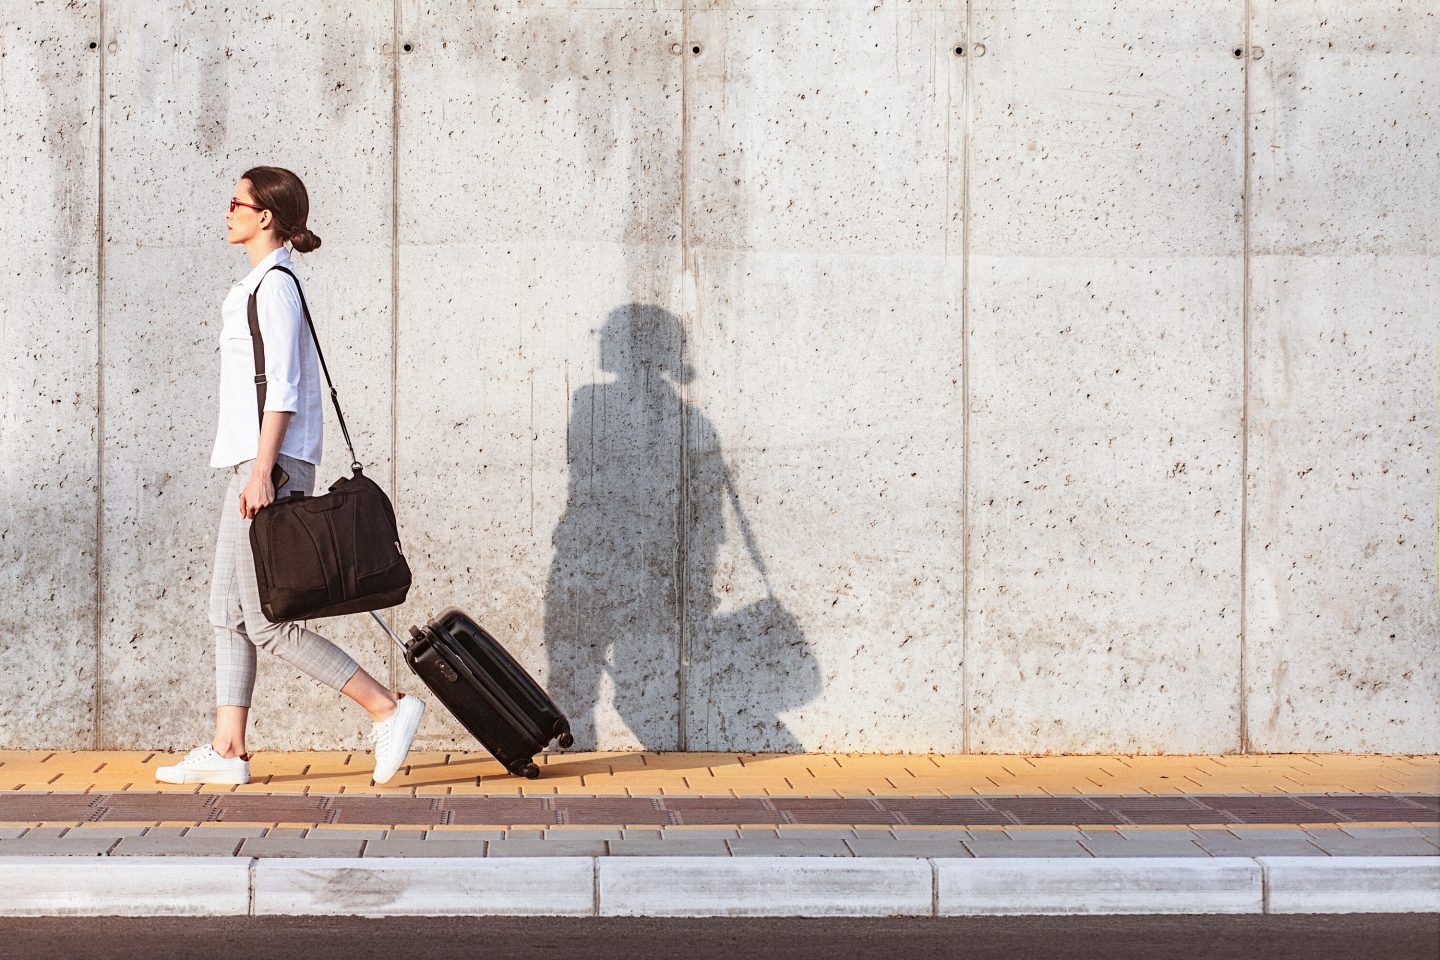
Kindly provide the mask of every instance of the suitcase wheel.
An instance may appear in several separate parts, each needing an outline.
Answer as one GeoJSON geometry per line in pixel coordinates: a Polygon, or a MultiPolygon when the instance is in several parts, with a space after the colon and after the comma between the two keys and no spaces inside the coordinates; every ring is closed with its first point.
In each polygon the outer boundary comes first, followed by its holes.
{"type": "Polygon", "coordinates": [[[534,780],[540,776],[540,771],[537,765],[531,762],[519,770],[518,773],[528,779],[534,780]]]}
{"type": "Polygon", "coordinates": [[[568,729],[559,734],[557,741],[558,746],[563,749],[573,746],[574,742],[573,736],[568,729]]]}

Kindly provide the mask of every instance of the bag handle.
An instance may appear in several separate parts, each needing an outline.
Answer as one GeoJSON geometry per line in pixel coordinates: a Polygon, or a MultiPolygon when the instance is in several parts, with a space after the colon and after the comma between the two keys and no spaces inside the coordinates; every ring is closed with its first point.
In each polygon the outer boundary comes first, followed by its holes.
{"type": "Polygon", "coordinates": [[[264,348],[258,319],[257,296],[260,284],[269,270],[277,269],[291,276],[295,283],[302,305],[303,312],[316,349],[318,358],[326,379],[345,441],[352,457],[351,469],[359,473],[363,466],[358,462],[338,399],[338,392],[334,387],[320,347],[311,316],[298,277],[288,268],[277,264],[268,269],[249,296],[248,303],[248,322],[252,338],[255,373],[254,381],[257,395],[257,411],[262,428],[266,387],[264,348]]]}
{"type": "Polygon", "coordinates": [[[732,480],[727,466],[721,456],[721,468],[724,484],[729,493],[740,524],[742,533],[752,561],[760,573],[768,594],[773,599],[774,595],[763,560],[761,556],[754,536],[732,480]]]}

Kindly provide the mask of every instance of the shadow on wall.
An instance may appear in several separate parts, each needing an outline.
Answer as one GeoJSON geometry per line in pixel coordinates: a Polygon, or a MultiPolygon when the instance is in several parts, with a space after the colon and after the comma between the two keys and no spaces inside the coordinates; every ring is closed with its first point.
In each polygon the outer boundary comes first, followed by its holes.
{"type": "Polygon", "coordinates": [[[599,705],[607,677],[615,711],[639,747],[652,750],[697,749],[795,752],[803,748],[779,715],[814,699],[821,691],[820,672],[796,618],[773,596],[757,543],[727,469],[714,427],[701,411],[684,402],[675,386],[692,381],[695,371],[682,362],[684,333],[678,317],[653,305],[629,304],[610,311],[600,333],[600,369],[617,379],[582,386],[573,394],[567,438],[568,506],[552,535],[553,557],[547,581],[544,634],[548,689],[571,720],[577,748],[630,744],[624,731],[605,728],[599,705]],[[733,510],[748,553],[766,587],[766,597],[729,613],[717,614],[716,568],[727,502],[733,510]],[[686,424],[688,517],[680,517],[680,424],[686,424]],[[682,589],[688,660],[681,682],[682,589]]]}

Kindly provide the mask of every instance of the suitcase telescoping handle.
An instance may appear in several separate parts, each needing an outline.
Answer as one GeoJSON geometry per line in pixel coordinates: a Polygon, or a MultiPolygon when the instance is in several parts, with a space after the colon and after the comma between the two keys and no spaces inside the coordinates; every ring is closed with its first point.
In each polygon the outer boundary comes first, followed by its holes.
{"type": "Polygon", "coordinates": [[[370,611],[371,616],[378,623],[400,648],[402,653],[407,652],[407,646],[385,621],[377,615],[374,611],[370,611]]]}

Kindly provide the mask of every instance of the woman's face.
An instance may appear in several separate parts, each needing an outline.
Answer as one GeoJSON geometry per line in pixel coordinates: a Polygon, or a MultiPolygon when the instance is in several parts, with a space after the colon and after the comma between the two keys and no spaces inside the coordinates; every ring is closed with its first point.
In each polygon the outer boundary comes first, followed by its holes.
{"type": "MultiPolygon", "coordinates": [[[[233,244],[246,243],[272,224],[273,216],[268,210],[258,211],[250,207],[237,205],[227,213],[227,223],[228,227],[227,240],[233,244]]],[[[251,204],[255,203],[248,179],[241,178],[234,187],[231,196],[236,200],[251,204]]]]}

